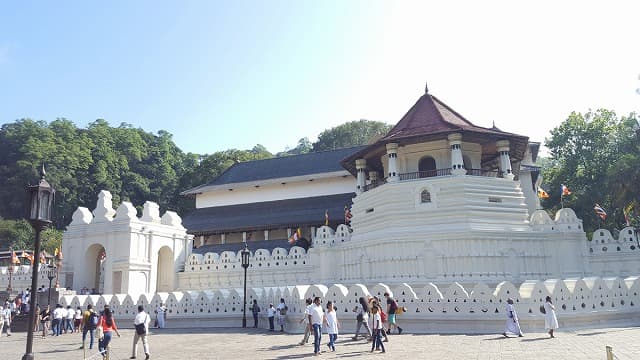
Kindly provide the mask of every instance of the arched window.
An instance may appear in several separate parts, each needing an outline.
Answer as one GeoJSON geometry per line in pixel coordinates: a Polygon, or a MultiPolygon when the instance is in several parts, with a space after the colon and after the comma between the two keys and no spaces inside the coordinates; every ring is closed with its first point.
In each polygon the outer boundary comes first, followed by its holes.
{"type": "Polygon", "coordinates": [[[436,167],[436,163],[434,158],[430,156],[426,156],[422,158],[421,158],[419,162],[418,170],[419,170],[420,177],[432,177],[437,175],[436,167]]]}
{"type": "Polygon", "coordinates": [[[421,203],[430,203],[431,201],[431,196],[429,191],[427,190],[423,190],[421,193],[421,203]]]}

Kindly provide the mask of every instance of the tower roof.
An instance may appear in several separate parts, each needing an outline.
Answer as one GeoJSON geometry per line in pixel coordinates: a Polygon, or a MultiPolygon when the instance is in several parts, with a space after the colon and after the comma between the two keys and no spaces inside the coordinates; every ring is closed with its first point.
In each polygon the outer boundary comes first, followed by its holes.
{"type": "Polygon", "coordinates": [[[402,146],[412,144],[445,139],[452,133],[462,133],[464,141],[475,142],[483,146],[483,162],[491,159],[496,152],[494,143],[498,140],[509,140],[511,145],[510,156],[514,161],[522,160],[528,141],[528,137],[503,131],[494,126],[490,128],[486,128],[475,125],[433,95],[429,94],[427,90],[388,133],[375,143],[353,154],[342,161],[342,165],[355,175],[354,160],[360,158],[368,159],[368,164],[373,161],[373,168],[381,167],[378,158],[385,153],[385,145],[389,143],[397,143],[402,146]]]}

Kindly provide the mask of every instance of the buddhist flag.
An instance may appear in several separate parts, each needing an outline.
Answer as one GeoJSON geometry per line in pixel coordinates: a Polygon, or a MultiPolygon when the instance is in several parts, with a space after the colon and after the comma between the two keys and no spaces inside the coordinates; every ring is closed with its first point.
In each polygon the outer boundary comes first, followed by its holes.
{"type": "Polygon", "coordinates": [[[345,224],[349,225],[351,220],[352,216],[351,212],[348,206],[346,204],[344,208],[345,224]]]}
{"type": "Polygon", "coordinates": [[[570,190],[566,185],[562,184],[561,185],[561,197],[571,195],[572,192],[570,190]]]}
{"type": "Polygon", "coordinates": [[[325,224],[323,225],[328,226],[329,224],[329,214],[327,209],[325,212],[325,224]]]}
{"type": "Polygon", "coordinates": [[[633,210],[633,206],[632,204],[628,204],[623,210],[624,215],[627,228],[629,225],[630,227],[630,217],[633,210]]]}
{"type": "Polygon", "coordinates": [[[31,254],[27,253],[23,250],[21,257],[25,258],[29,260],[32,265],[34,261],[34,260],[33,256],[31,254]]]}
{"type": "Polygon", "coordinates": [[[40,255],[39,259],[41,264],[46,264],[46,257],[44,252],[43,250],[40,254],[40,255]]]}
{"type": "Polygon", "coordinates": [[[16,252],[12,250],[11,259],[11,263],[14,264],[20,264],[20,261],[18,257],[15,253],[16,252]]]}
{"type": "Polygon", "coordinates": [[[301,232],[301,228],[297,227],[299,228],[289,237],[288,242],[288,243],[292,245],[296,243],[302,236],[301,232]]]}
{"type": "Polygon", "coordinates": [[[537,190],[538,197],[542,199],[548,199],[549,197],[548,193],[543,189],[540,187],[538,187],[537,190]]]}
{"type": "Polygon", "coordinates": [[[604,221],[606,218],[607,214],[603,208],[598,204],[596,203],[594,207],[594,210],[599,217],[604,221]]]}

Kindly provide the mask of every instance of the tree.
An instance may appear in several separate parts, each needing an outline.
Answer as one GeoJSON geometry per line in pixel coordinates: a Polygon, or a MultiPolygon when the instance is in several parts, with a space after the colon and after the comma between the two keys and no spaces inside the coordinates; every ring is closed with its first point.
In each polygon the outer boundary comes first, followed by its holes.
{"type": "Polygon", "coordinates": [[[559,126],[551,131],[551,137],[545,140],[545,145],[549,148],[551,155],[549,167],[543,170],[546,187],[551,197],[542,204],[556,210],[560,207],[560,186],[565,183],[574,193],[565,199],[564,205],[573,208],[577,215],[582,218],[585,230],[589,233],[601,226],[618,227],[623,223],[622,209],[631,202],[637,202],[640,195],[637,185],[640,181],[640,151],[637,130],[638,121],[635,114],[620,118],[612,111],[602,109],[584,114],[574,112],[559,126]],[[603,225],[600,219],[596,216],[593,207],[597,202],[609,213],[603,225]]]}
{"type": "Polygon", "coordinates": [[[384,135],[391,129],[391,125],[386,124],[382,122],[366,120],[363,119],[358,121],[351,121],[328,130],[323,131],[318,137],[318,141],[313,144],[313,151],[323,151],[368,144],[374,139],[384,135]]]}

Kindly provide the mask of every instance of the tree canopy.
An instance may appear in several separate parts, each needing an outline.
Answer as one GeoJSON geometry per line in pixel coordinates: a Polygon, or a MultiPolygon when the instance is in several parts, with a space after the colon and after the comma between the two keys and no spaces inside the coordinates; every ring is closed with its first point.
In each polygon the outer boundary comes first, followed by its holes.
{"type": "Polygon", "coordinates": [[[574,112],[559,126],[551,130],[551,137],[544,141],[550,152],[550,160],[543,170],[544,185],[551,197],[542,204],[547,208],[555,210],[561,207],[560,196],[561,183],[571,189],[572,194],[564,198],[564,206],[571,207],[582,220],[586,231],[591,232],[599,227],[622,228],[624,221],[623,209],[630,205],[639,210],[640,188],[640,136],[638,129],[638,120],[636,114],[619,117],[613,111],[601,109],[583,114],[574,112]],[[607,216],[604,221],[597,216],[594,209],[596,203],[605,209],[607,216]]]}
{"type": "Polygon", "coordinates": [[[312,151],[323,151],[332,150],[367,144],[376,139],[384,135],[391,129],[391,125],[386,124],[382,122],[361,119],[363,120],[352,121],[321,132],[318,137],[318,141],[313,144],[312,151]]]}

